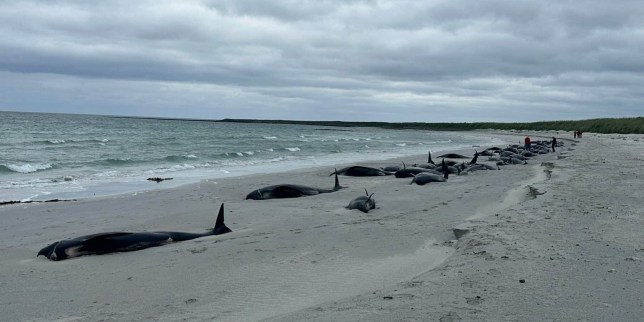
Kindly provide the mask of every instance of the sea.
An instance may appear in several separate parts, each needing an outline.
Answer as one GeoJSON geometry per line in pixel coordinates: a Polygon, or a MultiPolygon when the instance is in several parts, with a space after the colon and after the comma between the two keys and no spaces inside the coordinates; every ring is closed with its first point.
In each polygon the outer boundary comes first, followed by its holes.
{"type": "Polygon", "coordinates": [[[0,201],[39,201],[55,199],[79,199],[174,187],[204,180],[252,174],[281,172],[296,169],[424,154],[429,150],[435,152],[503,143],[490,137],[450,132],[411,130],[399,130],[364,127],[332,127],[328,126],[217,122],[213,120],[188,120],[91,115],[11,112],[0,112],[0,201]],[[157,184],[146,179],[151,177],[173,178],[157,184]]]}

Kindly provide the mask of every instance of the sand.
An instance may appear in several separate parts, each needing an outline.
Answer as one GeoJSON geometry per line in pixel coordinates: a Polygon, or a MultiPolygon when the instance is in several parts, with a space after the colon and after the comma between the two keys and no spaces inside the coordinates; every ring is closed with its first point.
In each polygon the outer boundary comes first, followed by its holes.
{"type": "MultiPolygon", "coordinates": [[[[62,203],[18,204],[0,207],[0,288],[0,320],[13,321],[304,321],[639,321],[644,314],[644,212],[642,167],[644,159],[644,137],[635,135],[600,135],[584,132],[584,139],[572,140],[572,133],[556,133],[566,147],[530,160],[528,165],[505,166],[499,171],[478,171],[465,176],[450,176],[449,182],[410,186],[411,179],[339,177],[345,190],[303,198],[257,201],[243,199],[251,190],[277,183],[295,183],[331,189],[333,168],[323,167],[280,173],[211,180],[177,188],[62,203]],[[212,226],[221,202],[226,206],[226,223],[234,232],[132,252],[83,257],[56,262],[34,257],[40,248],[59,240],[97,232],[159,230],[201,232],[212,226]],[[344,208],[351,199],[364,194],[364,188],[373,193],[378,207],[367,214],[344,208]]],[[[427,161],[425,154],[403,159],[361,163],[376,166],[427,161]]],[[[517,143],[526,133],[479,133],[517,143]]],[[[529,133],[533,140],[552,137],[554,133],[529,133]]],[[[472,154],[475,148],[455,152],[472,154]]]]}

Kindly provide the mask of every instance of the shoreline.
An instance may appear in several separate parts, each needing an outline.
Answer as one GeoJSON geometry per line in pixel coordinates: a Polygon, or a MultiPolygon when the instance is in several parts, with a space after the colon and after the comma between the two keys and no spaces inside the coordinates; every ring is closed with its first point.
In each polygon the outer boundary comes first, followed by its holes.
{"type": "MultiPolygon", "coordinates": [[[[560,165],[585,156],[566,139],[565,149],[536,158],[526,166],[508,166],[499,171],[483,171],[464,176],[451,176],[448,182],[423,186],[409,185],[410,180],[387,177],[361,178],[340,176],[340,184],[346,188],[337,192],[301,198],[257,201],[243,199],[249,191],[272,184],[290,182],[325,188],[333,186],[327,166],[286,172],[206,180],[175,188],[96,198],[69,203],[14,205],[0,207],[5,224],[0,228],[3,276],[1,283],[8,291],[0,300],[12,320],[78,319],[87,320],[182,320],[253,321],[263,319],[284,321],[315,320],[323,321],[338,320],[389,321],[458,316],[466,320],[496,319],[501,307],[479,308],[496,303],[490,294],[463,296],[463,281],[494,283],[497,279],[490,276],[473,279],[487,265],[504,263],[496,247],[494,238],[481,238],[480,233],[514,238],[512,230],[501,236],[495,231],[509,220],[516,226],[519,221],[510,212],[518,211],[531,217],[540,209],[551,209],[540,192],[551,192],[551,182],[570,180],[569,171],[577,171],[574,164],[560,165]],[[102,231],[172,230],[194,232],[202,231],[212,224],[214,213],[222,201],[226,206],[226,223],[234,232],[135,252],[83,257],[59,262],[33,257],[39,249],[54,241],[102,231]],[[343,208],[352,198],[364,194],[364,187],[375,194],[377,208],[367,214],[343,208]],[[552,179],[534,178],[543,173],[542,162],[553,163],[552,179]],[[470,231],[457,242],[454,236],[454,228],[470,231]],[[26,302],[43,310],[27,310],[26,302]],[[528,185],[538,190],[532,199],[528,185]]],[[[374,166],[407,162],[426,162],[426,155],[386,160],[353,163],[374,166]]],[[[555,199],[556,207],[564,207],[566,200],[555,199]]],[[[521,139],[523,134],[511,133],[513,138],[521,139]]],[[[515,261],[513,252],[506,262],[515,261]]],[[[503,287],[514,287],[514,280],[503,287]]],[[[519,231],[529,237],[531,231],[519,231]]]]}
{"type": "MultiPolygon", "coordinates": [[[[356,152],[345,152],[341,154],[330,154],[319,156],[310,156],[304,155],[292,160],[284,160],[277,162],[270,160],[260,163],[229,165],[218,165],[211,168],[204,168],[185,165],[185,169],[180,171],[158,172],[154,170],[135,170],[140,174],[113,178],[107,177],[97,181],[93,176],[76,178],[73,173],[61,172],[53,173],[27,173],[27,179],[21,179],[9,177],[4,179],[5,186],[14,179],[19,183],[24,181],[45,182],[25,186],[18,184],[19,188],[15,189],[1,189],[2,195],[0,202],[19,201],[42,201],[54,199],[87,199],[97,197],[113,196],[162,189],[171,189],[190,184],[195,184],[203,180],[266,174],[287,172],[294,169],[304,169],[315,167],[332,166],[354,162],[378,162],[402,156],[414,157],[418,152],[412,152],[411,145],[403,151],[380,151],[378,147],[372,151],[360,153],[356,152]],[[147,181],[149,177],[170,177],[174,179],[160,184],[147,181]]],[[[436,152],[470,148],[469,146],[455,147],[448,147],[438,144],[431,149],[436,152]]],[[[480,137],[480,135],[466,132],[452,132],[462,136],[480,137]]],[[[417,150],[429,149],[429,146],[419,144],[417,150]]],[[[495,144],[506,144],[500,141],[495,144]]],[[[209,160],[203,160],[207,165],[209,160]]],[[[216,159],[212,164],[217,164],[216,159]]]]}

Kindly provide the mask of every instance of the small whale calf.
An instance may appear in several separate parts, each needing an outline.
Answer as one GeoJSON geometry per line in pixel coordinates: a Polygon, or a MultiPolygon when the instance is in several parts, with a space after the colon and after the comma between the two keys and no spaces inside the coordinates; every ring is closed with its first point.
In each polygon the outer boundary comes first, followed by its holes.
{"type": "Polygon", "coordinates": [[[208,236],[224,234],[232,231],[224,224],[224,205],[221,204],[214,228],[204,233],[172,232],[163,231],[157,232],[111,232],[88,235],[56,242],[48,246],[43,248],[38,252],[37,256],[44,256],[51,260],[56,261],[87,255],[97,255],[118,252],[126,252],[139,250],[152,247],[161,246],[170,243],[184,241],[198,238],[208,236]]]}
{"type": "Polygon", "coordinates": [[[373,192],[370,196],[365,188],[365,196],[360,196],[352,200],[346,208],[349,209],[357,209],[365,213],[368,213],[368,211],[375,208],[375,200],[371,197],[373,197],[373,192]]]}

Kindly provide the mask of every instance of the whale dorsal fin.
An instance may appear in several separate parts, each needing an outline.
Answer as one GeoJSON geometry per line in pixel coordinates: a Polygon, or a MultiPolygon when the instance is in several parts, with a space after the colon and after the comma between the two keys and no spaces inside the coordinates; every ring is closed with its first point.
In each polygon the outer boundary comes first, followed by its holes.
{"type": "Polygon", "coordinates": [[[428,153],[428,163],[430,164],[434,164],[434,162],[431,157],[431,150],[429,150],[428,153]]]}
{"type": "Polygon", "coordinates": [[[224,223],[224,203],[222,203],[220,207],[218,215],[216,221],[215,226],[213,229],[213,234],[216,235],[223,234],[231,231],[224,223]]]}
{"type": "Polygon", "coordinates": [[[339,182],[337,169],[335,169],[335,185],[333,190],[336,191],[341,189],[342,188],[344,187],[340,186],[339,182]]]}

